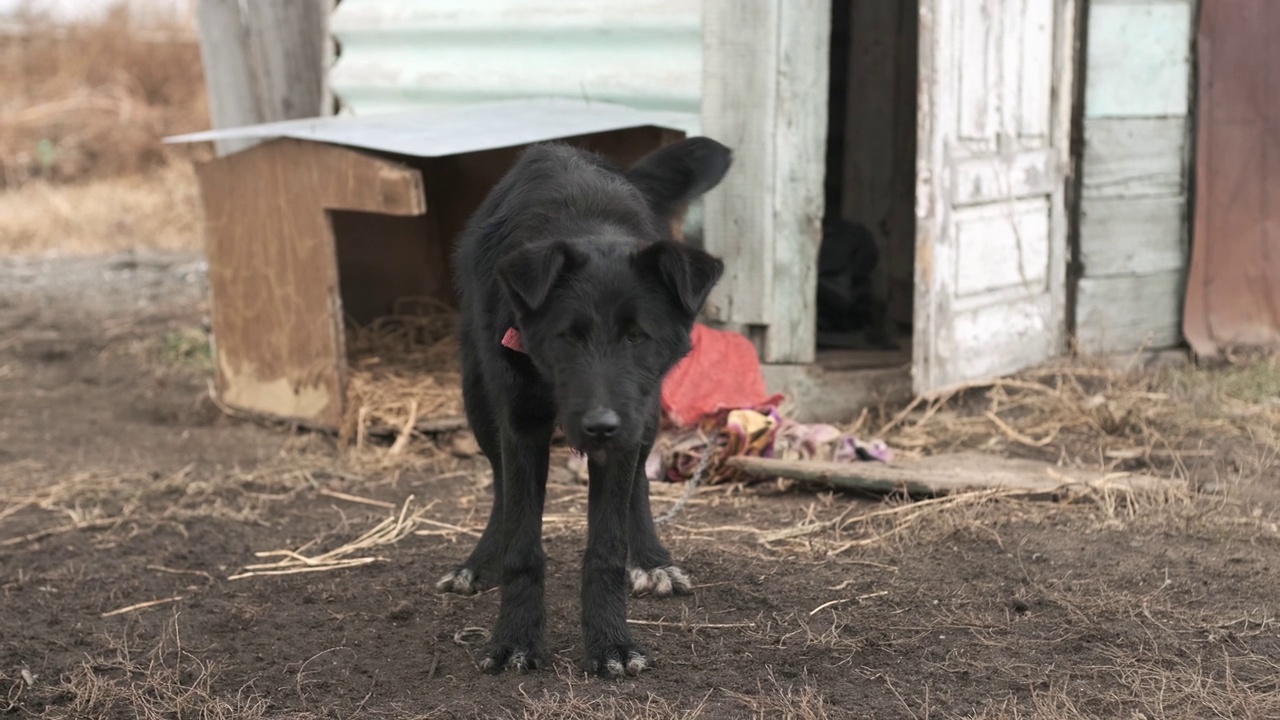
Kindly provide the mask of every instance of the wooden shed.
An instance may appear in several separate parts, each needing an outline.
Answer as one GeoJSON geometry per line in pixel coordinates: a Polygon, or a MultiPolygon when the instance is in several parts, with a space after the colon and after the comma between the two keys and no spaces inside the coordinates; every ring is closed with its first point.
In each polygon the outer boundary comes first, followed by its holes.
{"type": "Polygon", "coordinates": [[[449,108],[502,99],[562,96],[668,114],[670,128],[712,136],[735,148],[735,168],[701,208],[701,243],[727,261],[728,272],[708,304],[705,321],[746,334],[757,345],[771,389],[793,395],[808,419],[845,418],[875,396],[934,393],[1035,365],[1070,352],[1125,353],[1178,346],[1187,250],[1187,191],[1194,0],[551,0],[532,7],[519,0],[341,0],[329,22],[341,50],[328,81],[347,113],[359,115],[411,108],[449,108]],[[854,222],[872,236],[879,258],[871,282],[891,341],[875,348],[819,348],[816,298],[824,220],[854,222]]]}
{"type": "Polygon", "coordinates": [[[707,246],[732,258],[733,272],[714,299],[713,316],[757,338],[773,387],[799,396],[813,416],[838,418],[877,393],[906,389],[926,395],[1025,368],[1078,349],[1095,355],[1178,346],[1181,298],[1187,259],[1186,195],[1192,4],[1191,0],[981,0],[874,0],[743,3],[708,0],[704,5],[703,130],[737,147],[766,147],[722,192],[707,199],[707,246]],[[877,283],[903,350],[821,350],[815,345],[813,285],[824,199],[826,216],[856,221],[874,233],[881,261],[877,283]]]}

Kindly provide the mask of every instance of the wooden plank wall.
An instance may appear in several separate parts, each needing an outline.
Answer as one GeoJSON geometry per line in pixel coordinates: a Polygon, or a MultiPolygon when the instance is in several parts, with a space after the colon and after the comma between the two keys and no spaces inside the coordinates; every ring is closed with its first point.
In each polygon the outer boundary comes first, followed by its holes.
{"type": "Polygon", "coordinates": [[[816,345],[816,305],[817,253],[821,243],[831,0],[703,0],[703,132],[735,149],[734,167],[721,185],[705,199],[704,248],[726,260],[726,274],[707,302],[706,320],[744,333],[756,343],[765,363],[808,363],[814,360],[816,345]]]}
{"type": "Polygon", "coordinates": [[[1193,0],[1091,0],[1088,13],[1083,131],[1084,140],[1077,258],[1080,262],[1076,286],[1075,337],[1080,352],[1099,354],[1171,347],[1180,343],[1183,287],[1188,258],[1187,204],[1193,0]]]}

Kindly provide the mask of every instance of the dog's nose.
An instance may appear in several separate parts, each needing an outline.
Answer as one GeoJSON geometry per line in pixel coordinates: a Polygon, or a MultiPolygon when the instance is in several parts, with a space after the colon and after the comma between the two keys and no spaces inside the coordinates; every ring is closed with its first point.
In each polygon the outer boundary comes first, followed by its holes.
{"type": "Polygon", "coordinates": [[[611,409],[599,408],[587,412],[583,418],[583,430],[590,437],[594,439],[607,439],[616,434],[620,425],[620,419],[617,413],[611,409]]]}

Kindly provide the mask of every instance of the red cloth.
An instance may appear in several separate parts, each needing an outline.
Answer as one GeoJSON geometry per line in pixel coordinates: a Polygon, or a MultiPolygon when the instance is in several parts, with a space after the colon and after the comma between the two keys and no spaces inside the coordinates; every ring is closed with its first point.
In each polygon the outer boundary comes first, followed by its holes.
{"type": "MultiPolygon", "coordinates": [[[[754,345],[739,333],[718,330],[696,323],[691,333],[692,349],[668,374],[662,386],[662,409],[674,423],[681,426],[691,425],[706,415],[723,410],[755,407],[779,400],[780,396],[768,396],[754,345]]],[[[508,328],[500,344],[516,352],[525,352],[519,332],[514,328],[508,328]]]]}
{"type": "Polygon", "coordinates": [[[716,330],[696,323],[691,334],[693,349],[666,377],[662,390],[662,408],[673,422],[681,426],[691,425],[704,416],[721,410],[755,407],[777,399],[770,397],[766,389],[755,347],[750,340],[736,332],[716,330]]]}
{"type": "MultiPolygon", "coordinates": [[[[760,362],[750,341],[736,333],[718,330],[696,323],[690,338],[695,347],[671,370],[662,386],[662,410],[676,425],[690,425],[707,415],[723,410],[735,410],[741,407],[754,407],[779,400],[781,396],[770,396],[764,385],[764,375],[760,374],[760,362]]],[[[502,347],[524,353],[525,347],[516,328],[508,328],[502,339],[502,347]]]]}

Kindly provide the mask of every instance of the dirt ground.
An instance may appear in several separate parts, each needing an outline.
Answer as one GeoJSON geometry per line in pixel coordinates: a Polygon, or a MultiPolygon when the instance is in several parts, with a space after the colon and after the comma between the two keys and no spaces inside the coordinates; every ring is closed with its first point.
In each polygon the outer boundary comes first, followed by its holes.
{"type": "MultiPolygon", "coordinates": [[[[358,457],[340,451],[331,438],[227,417],[208,399],[209,361],[203,335],[204,267],[195,254],[136,254],[50,260],[0,260],[0,715],[55,718],[1170,718],[1280,718],[1280,536],[1274,514],[1280,492],[1275,447],[1262,438],[1230,465],[1203,461],[1160,497],[1037,502],[985,495],[914,505],[768,485],[703,488],[663,534],[697,586],[692,598],[632,600],[629,611],[638,639],[658,653],[658,668],[635,680],[587,680],[578,670],[577,592],[586,492],[566,470],[552,473],[547,523],[550,671],[487,677],[473,665],[474,643],[496,616],[495,593],[468,598],[435,594],[434,580],[466,553],[488,507],[485,467],[447,451],[457,440],[418,440],[398,457],[383,449],[358,457]],[[403,538],[356,553],[377,560],[347,569],[233,579],[264,550],[336,548],[399,513],[413,495],[403,538]],[[1214,494],[1186,490],[1195,479],[1214,494]]],[[[680,487],[655,487],[655,512],[669,508],[680,487]]]]}

